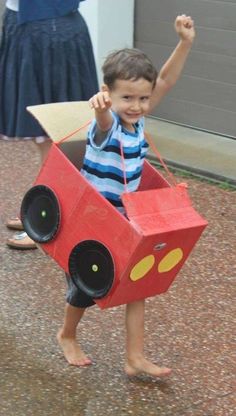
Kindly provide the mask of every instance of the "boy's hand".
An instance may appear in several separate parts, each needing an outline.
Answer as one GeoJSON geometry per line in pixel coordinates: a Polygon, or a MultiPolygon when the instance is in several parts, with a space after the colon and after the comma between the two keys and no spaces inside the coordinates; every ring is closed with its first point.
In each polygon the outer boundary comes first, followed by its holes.
{"type": "Polygon", "coordinates": [[[190,42],[192,43],[195,37],[195,35],[194,22],[190,16],[182,15],[179,16],[178,15],[175,21],[175,29],[181,40],[190,42]]]}
{"type": "Polygon", "coordinates": [[[89,103],[90,107],[96,111],[101,113],[106,111],[111,108],[112,104],[112,102],[108,92],[106,91],[100,91],[92,97],[89,101],[89,103]]]}

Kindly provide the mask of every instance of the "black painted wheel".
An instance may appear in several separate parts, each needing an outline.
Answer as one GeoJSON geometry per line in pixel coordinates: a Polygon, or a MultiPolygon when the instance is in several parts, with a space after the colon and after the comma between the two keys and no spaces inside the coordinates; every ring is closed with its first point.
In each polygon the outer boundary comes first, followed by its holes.
{"type": "Polygon", "coordinates": [[[95,299],[103,298],[109,291],[112,285],[114,278],[114,265],[112,257],[108,249],[102,243],[92,240],[86,240],[75,246],[71,252],[69,259],[69,270],[71,278],[76,286],[85,293],[95,299]]]}
{"type": "Polygon", "coordinates": [[[51,241],[55,236],[57,234],[60,223],[60,210],[59,203],[55,194],[49,187],[42,185],[36,185],[29,190],[24,197],[21,206],[21,219],[25,230],[31,239],[39,243],[45,243],[51,241]]]}

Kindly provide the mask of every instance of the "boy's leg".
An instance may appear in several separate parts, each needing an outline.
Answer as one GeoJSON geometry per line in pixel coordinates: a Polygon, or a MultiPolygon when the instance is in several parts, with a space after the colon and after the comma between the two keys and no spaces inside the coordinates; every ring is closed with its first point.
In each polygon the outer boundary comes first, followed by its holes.
{"type": "Polygon", "coordinates": [[[69,364],[77,366],[83,366],[92,364],[92,360],[88,358],[81,349],[79,345],[76,341],[76,330],[79,323],[82,318],[86,308],[91,306],[95,304],[92,298],[87,295],[77,288],[68,274],[66,274],[66,278],[68,286],[66,298],[66,304],[65,309],[64,322],[62,327],[59,331],[57,335],[57,339],[64,353],[65,357],[69,364]]]}
{"type": "Polygon", "coordinates": [[[57,338],[58,342],[62,349],[65,357],[69,364],[77,366],[84,366],[92,364],[92,361],[85,354],[82,350],[79,345],[76,341],[76,329],[85,311],[85,308],[81,308],[73,306],[66,302],[65,311],[64,322],[62,328],[58,331],[57,338]]]}
{"type": "Polygon", "coordinates": [[[145,359],[144,354],[144,314],[145,304],[144,300],[131,303],[126,306],[126,323],[127,337],[126,352],[127,354],[125,368],[125,372],[130,376],[136,375],[142,372],[146,373],[153,376],[159,377],[163,377],[168,375],[171,373],[171,369],[164,367],[160,367],[145,359]]]}

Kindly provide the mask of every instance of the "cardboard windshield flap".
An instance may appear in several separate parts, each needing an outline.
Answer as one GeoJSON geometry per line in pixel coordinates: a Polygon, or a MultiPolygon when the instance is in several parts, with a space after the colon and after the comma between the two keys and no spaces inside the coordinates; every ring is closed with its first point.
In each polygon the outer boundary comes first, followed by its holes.
{"type": "Polygon", "coordinates": [[[166,292],[182,267],[207,224],[206,220],[201,217],[193,207],[185,188],[180,186],[171,187],[167,180],[145,160],[140,188],[136,193],[122,194],[122,201],[126,211],[126,216],[121,215],[81,174],[79,170],[81,166],[85,149],[86,133],[87,128],[61,144],[56,143],[93,118],[87,102],[73,103],[60,103],[30,107],[29,111],[34,115],[54,142],[34,184],[24,197],[21,208],[21,216],[24,227],[29,236],[39,244],[45,253],[51,256],[72,279],[79,288],[92,297],[101,308],[107,308],[157,295],[166,292]]]}
{"type": "MultiPolygon", "coordinates": [[[[89,121],[93,119],[94,115],[94,111],[89,107],[88,101],[81,101],[79,102],[66,102],[54,103],[32,106],[28,106],[27,109],[38,121],[39,123],[53,141],[57,142],[68,135],[72,132],[78,129],[89,121]]],[[[83,140],[86,136],[86,130],[83,129],[77,132],[68,139],[68,141],[79,140],[83,140]]]]}

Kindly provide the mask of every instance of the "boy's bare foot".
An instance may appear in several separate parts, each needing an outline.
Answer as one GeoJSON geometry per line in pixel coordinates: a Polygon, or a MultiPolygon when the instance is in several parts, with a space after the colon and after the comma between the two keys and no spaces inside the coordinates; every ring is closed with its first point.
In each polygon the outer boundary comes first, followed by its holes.
{"type": "Polygon", "coordinates": [[[128,360],[125,366],[125,371],[128,376],[135,376],[141,373],[145,373],[151,376],[158,377],[162,378],[163,377],[169,376],[171,372],[171,369],[166,367],[160,367],[152,363],[143,357],[140,358],[135,360],[128,360]]]}
{"type": "Polygon", "coordinates": [[[84,367],[85,366],[91,365],[92,363],[91,359],[89,359],[81,349],[74,338],[69,338],[63,337],[61,331],[59,331],[57,335],[57,338],[58,342],[62,349],[65,357],[68,363],[71,365],[84,367]]]}

